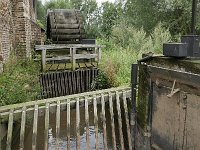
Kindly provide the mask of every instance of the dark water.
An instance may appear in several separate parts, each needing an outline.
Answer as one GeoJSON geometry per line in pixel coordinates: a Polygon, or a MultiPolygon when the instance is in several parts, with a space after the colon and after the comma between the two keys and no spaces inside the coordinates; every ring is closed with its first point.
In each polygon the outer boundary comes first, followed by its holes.
{"type": "MultiPolygon", "coordinates": [[[[68,112],[65,111],[61,112],[60,127],[60,149],[62,150],[67,149],[67,113],[68,112]]],[[[50,150],[54,150],[56,146],[56,117],[55,113],[50,114],[50,118],[48,136],[48,149],[50,150]]],[[[85,111],[84,107],[80,107],[80,146],[82,150],[86,150],[86,137],[85,116],[85,111]]],[[[70,133],[70,149],[76,149],[76,109],[71,109],[70,124],[71,122],[70,133]]],[[[94,116],[93,105],[92,105],[90,106],[89,107],[89,113],[90,143],[90,149],[95,149],[95,137],[94,116]]],[[[37,150],[43,150],[44,148],[44,116],[40,117],[39,116],[38,125],[37,146],[37,150]]],[[[108,148],[112,150],[112,133],[109,108],[108,104],[106,104],[105,109],[106,118],[107,140],[108,148]]],[[[99,149],[104,149],[103,138],[103,127],[101,111],[101,107],[102,106],[98,105],[98,125],[99,149]]],[[[32,122],[29,121],[28,125],[26,122],[25,143],[25,150],[30,150],[32,146],[32,122]]],[[[119,150],[120,148],[119,135],[117,117],[118,119],[116,107],[115,109],[114,107],[115,121],[115,127],[116,143],[119,150]]],[[[128,149],[127,144],[127,139],[126,128],[123,114],[123,110],[122,108],[122,113],[123,129],[125,148],[128,149]]],[[[19,149],[19,134],[13,137],[13,142],[12,149],[16,150],[19,149]]]]}

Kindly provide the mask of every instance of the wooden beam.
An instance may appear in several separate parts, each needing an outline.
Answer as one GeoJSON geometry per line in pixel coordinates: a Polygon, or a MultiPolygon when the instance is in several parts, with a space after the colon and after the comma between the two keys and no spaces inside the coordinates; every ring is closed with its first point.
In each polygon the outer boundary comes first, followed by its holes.
{"type": "Polygon", "coordinates": [[[49,45],[36,45],[35,48],[36,51],[41,50],[45,50],[43,49],[50,50],[54,50],[58,49],[56,50],[63,49],[67,49],[69,50],[71,48],[103,48],[106,46],[102,45],[84,44],[51,44],[49,45]]]}
{"type": "Polygon", "coordinates": [[[42,71],[45,71],[46,69],[46,49],[43,49],[42,52],[42,71]]]}

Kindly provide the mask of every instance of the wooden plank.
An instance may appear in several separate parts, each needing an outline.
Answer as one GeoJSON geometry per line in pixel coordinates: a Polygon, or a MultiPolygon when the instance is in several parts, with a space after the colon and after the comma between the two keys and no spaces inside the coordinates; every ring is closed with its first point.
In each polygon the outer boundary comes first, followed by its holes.
{"type": "Polygon", "coordinates": [[[51,44],[49,45],[36,45],[35,48],[36,52],[38,50],[44,50],[42,49],[51,50],[57,50],[55,49],[59,50],[63,49],[65,51],[69,51],[69,49],[74,47],[79,48],[102,48],[106,46],[102,45],[88,44],[51,44]]]}
{"type": "Polygon", "coordinates": [[[103,135],[104,149],[107,150],[108,150],[107,143],[107,137],[106,124],[105,109],[105,105],[104,96],[105,95],[101,94],[101,104],[102,108],[101,112],[102,110],[102,115],[103,129],[103,135]]]}
{"type": "Polygon", "coordinates": [[[129,118],[128,110],[127,103],[126,94],[124,90],[123,92],[123,103],[125,114],[126,127],[127,131],[128,141],[129,149],[133,149],[132,142],[132,138],[130,129],[129,118]]]}
{"type": "Polygon", "coordinates": [[[115,128],[114,119],[113,108],[112,95],[109,91],[109,103],[110,115],[111,119],[110,117],[111,121],[112,135],[112,140],[113,148],[114,150],[118,149],[116,147],[116,143],[115,128]]]}
{"type": "Polygon", "coordinates": [[[26,117],[26,107],[23,107],[22,109],[21,122],[20,137],[20,143],[19,148],[20,146],[20,150],[23,150],[24,148],[24,137],[25,131],[26,117]]]}
{"type": "Polygon", "coordinates": [[[79,107],[80,109],[79,104],[79,98],[77,98],[76,101],[76,149],[79,150],[80,150],[80,112],[79,107]]]}
{"type": "Polygon", "coordinates": [[[47,101],[45,111],[45,123],[44,138],[44,150],[48,150],[48,138],[49,124],[49,104],[47,101]]]}
{"type": "Polygon", "coordinates": [[[99,145],[98,130],[98,119],[97,110],[97,106],[96,95],[94,95],[93,98],[94,113],[94,118],[95,132],[95,148],[98,150],[99,149],[99,145]]]}
{"type": "Polygon", "coordinates": [[[56,118],[56,150],[59,150],[59,145],[60,139],[59,135],[60,137],[60,101],[57,101],[57,105],[56,118]]]}
{"type": "Polygon", "coordinates": [[[12,140],[13,125],[13,111],[15,110],[11,109],[9,113],[8,129],[7,135],[6,150],[11,150],[12,140]]]}
{"type": "Polygon", "coordinates": [[[70,101],[71,100],[67,99],[67,149],[70,150],[70,101]]]}
{"type": "Polygon", "coordinates": [[[84,98],[85,102],[85,116],[86,130],[86,146],[87,148],[85,149],[90,150],[90,141],[89,137],[90,133],[89,128],[89,119],[88,106],[88,101],[87,97],[84,98]]]}
{"type": "Polygon", "coordinates": [[[33,128],[32,143],[32,150],[36,150],[37,140],[37,134],[38,120],[38,105],[36,104],[35,106],[34,113],[33,128]]]}
{"type": "Polygon", "coordinates": [[[117,90],[116,93],[116,106],[117,104],[116,108],[117,106],[118,119],[119,131],[119,135],[121,148],[122,150],[126,149],[124,147],[124,142],[122,128],[122,123],[121,112],[120,103],[119,94],[117,90]]]}
{"type": "Polygon", "coordinates": [[[90,59],[97,58],[99,56],[96,54],[75,54],[75,59],[90,59]]]}
{"type": "Polygon", "coordinates": [[[43,49],[42,52],[42,70],[45,71],[46,69],[46,49],[43,49]]]}
{"type": "Polygon", "coordinates": [[[56,56],[58,57],[46,58],[46,62],[49,61],[56,61],[67,60],[71,60],[71,57],[69,56],[56,56]]]}

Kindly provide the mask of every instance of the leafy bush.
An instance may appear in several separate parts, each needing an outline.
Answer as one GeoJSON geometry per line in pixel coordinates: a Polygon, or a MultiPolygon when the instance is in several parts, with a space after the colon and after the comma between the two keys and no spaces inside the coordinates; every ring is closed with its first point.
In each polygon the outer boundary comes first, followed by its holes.
{"type": "Polygon", "coordinates": [[[8,63],[4,66],[4,71],[0,76],[0,106],[5,105],[11,104],[24,102],[28,101],[35,100],[39,93],[40,89],[38,80],[39,66],[39,65],[31,60],[23,60],[17,61],[16,57],[12,57],[8,63]]]}
{"type": "Polygon", "coordinates": [[[131,26],[129,26],[125,27],[123,22],[123,24],[119,24],[119,25],[114,27],[112,31],[112,35],[109,41],[103,40],[98,40],[101,44],[106,46],[107,47],[103,50],[103,54],[100,66],[100,68],[105,75],[107,76],[108,80],[108,84],[114,86],[114,87],[122,85],[130,85],[131,69],[131,64],[136,63],[138,58],[139,60],[144,52],[145,53],[152,52],[157,54],[161,53],[163,45],[163,43],[171,41],[172,38],[168,29],[163,28],[161,23],[157,25],[157,26],[152,33],[148,36],[147,35],[143,29],[138,30],[131,26]]]}

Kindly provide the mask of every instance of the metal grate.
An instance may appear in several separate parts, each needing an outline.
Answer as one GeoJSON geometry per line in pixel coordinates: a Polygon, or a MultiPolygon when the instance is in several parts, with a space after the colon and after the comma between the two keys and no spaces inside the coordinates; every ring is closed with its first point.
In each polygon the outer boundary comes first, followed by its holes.
{"type": "Polygon", "coordinates": [[[40,78],[41,92],[41,99],[47,98],[51,98],[61,96],[69,95],[86,92],[90,91],[95,90],[95,85],[94,87],[95,79],[98,74],[98,69],[85,69],[83,70],[69,71],[59,72],[45,73],[40,75],[39,80],[40,78]]]}
{"type": "Polygon", "coordinates": [[[28,149],[62,149],[96,149],[131,149],[133,148],[131,136],[131,130],[133,126],[130,124],[131,120],[130,121],[129,107],[131,92],[130,88],[114,88],[105,90],[85,93],[49,99],[26,103],[0,107],[0,114],[1,124],[0,131],[0,149],[21,149],[19,150],[28,149]],[[52,128],[54,123],[55,129],[52,128]],[[26,130],[30,129],[30,133],[26,130]],[[30,134],[32,138],[28,138],[30,134]],[[65,125],[62,125],[64,121],[65,125]]]}

